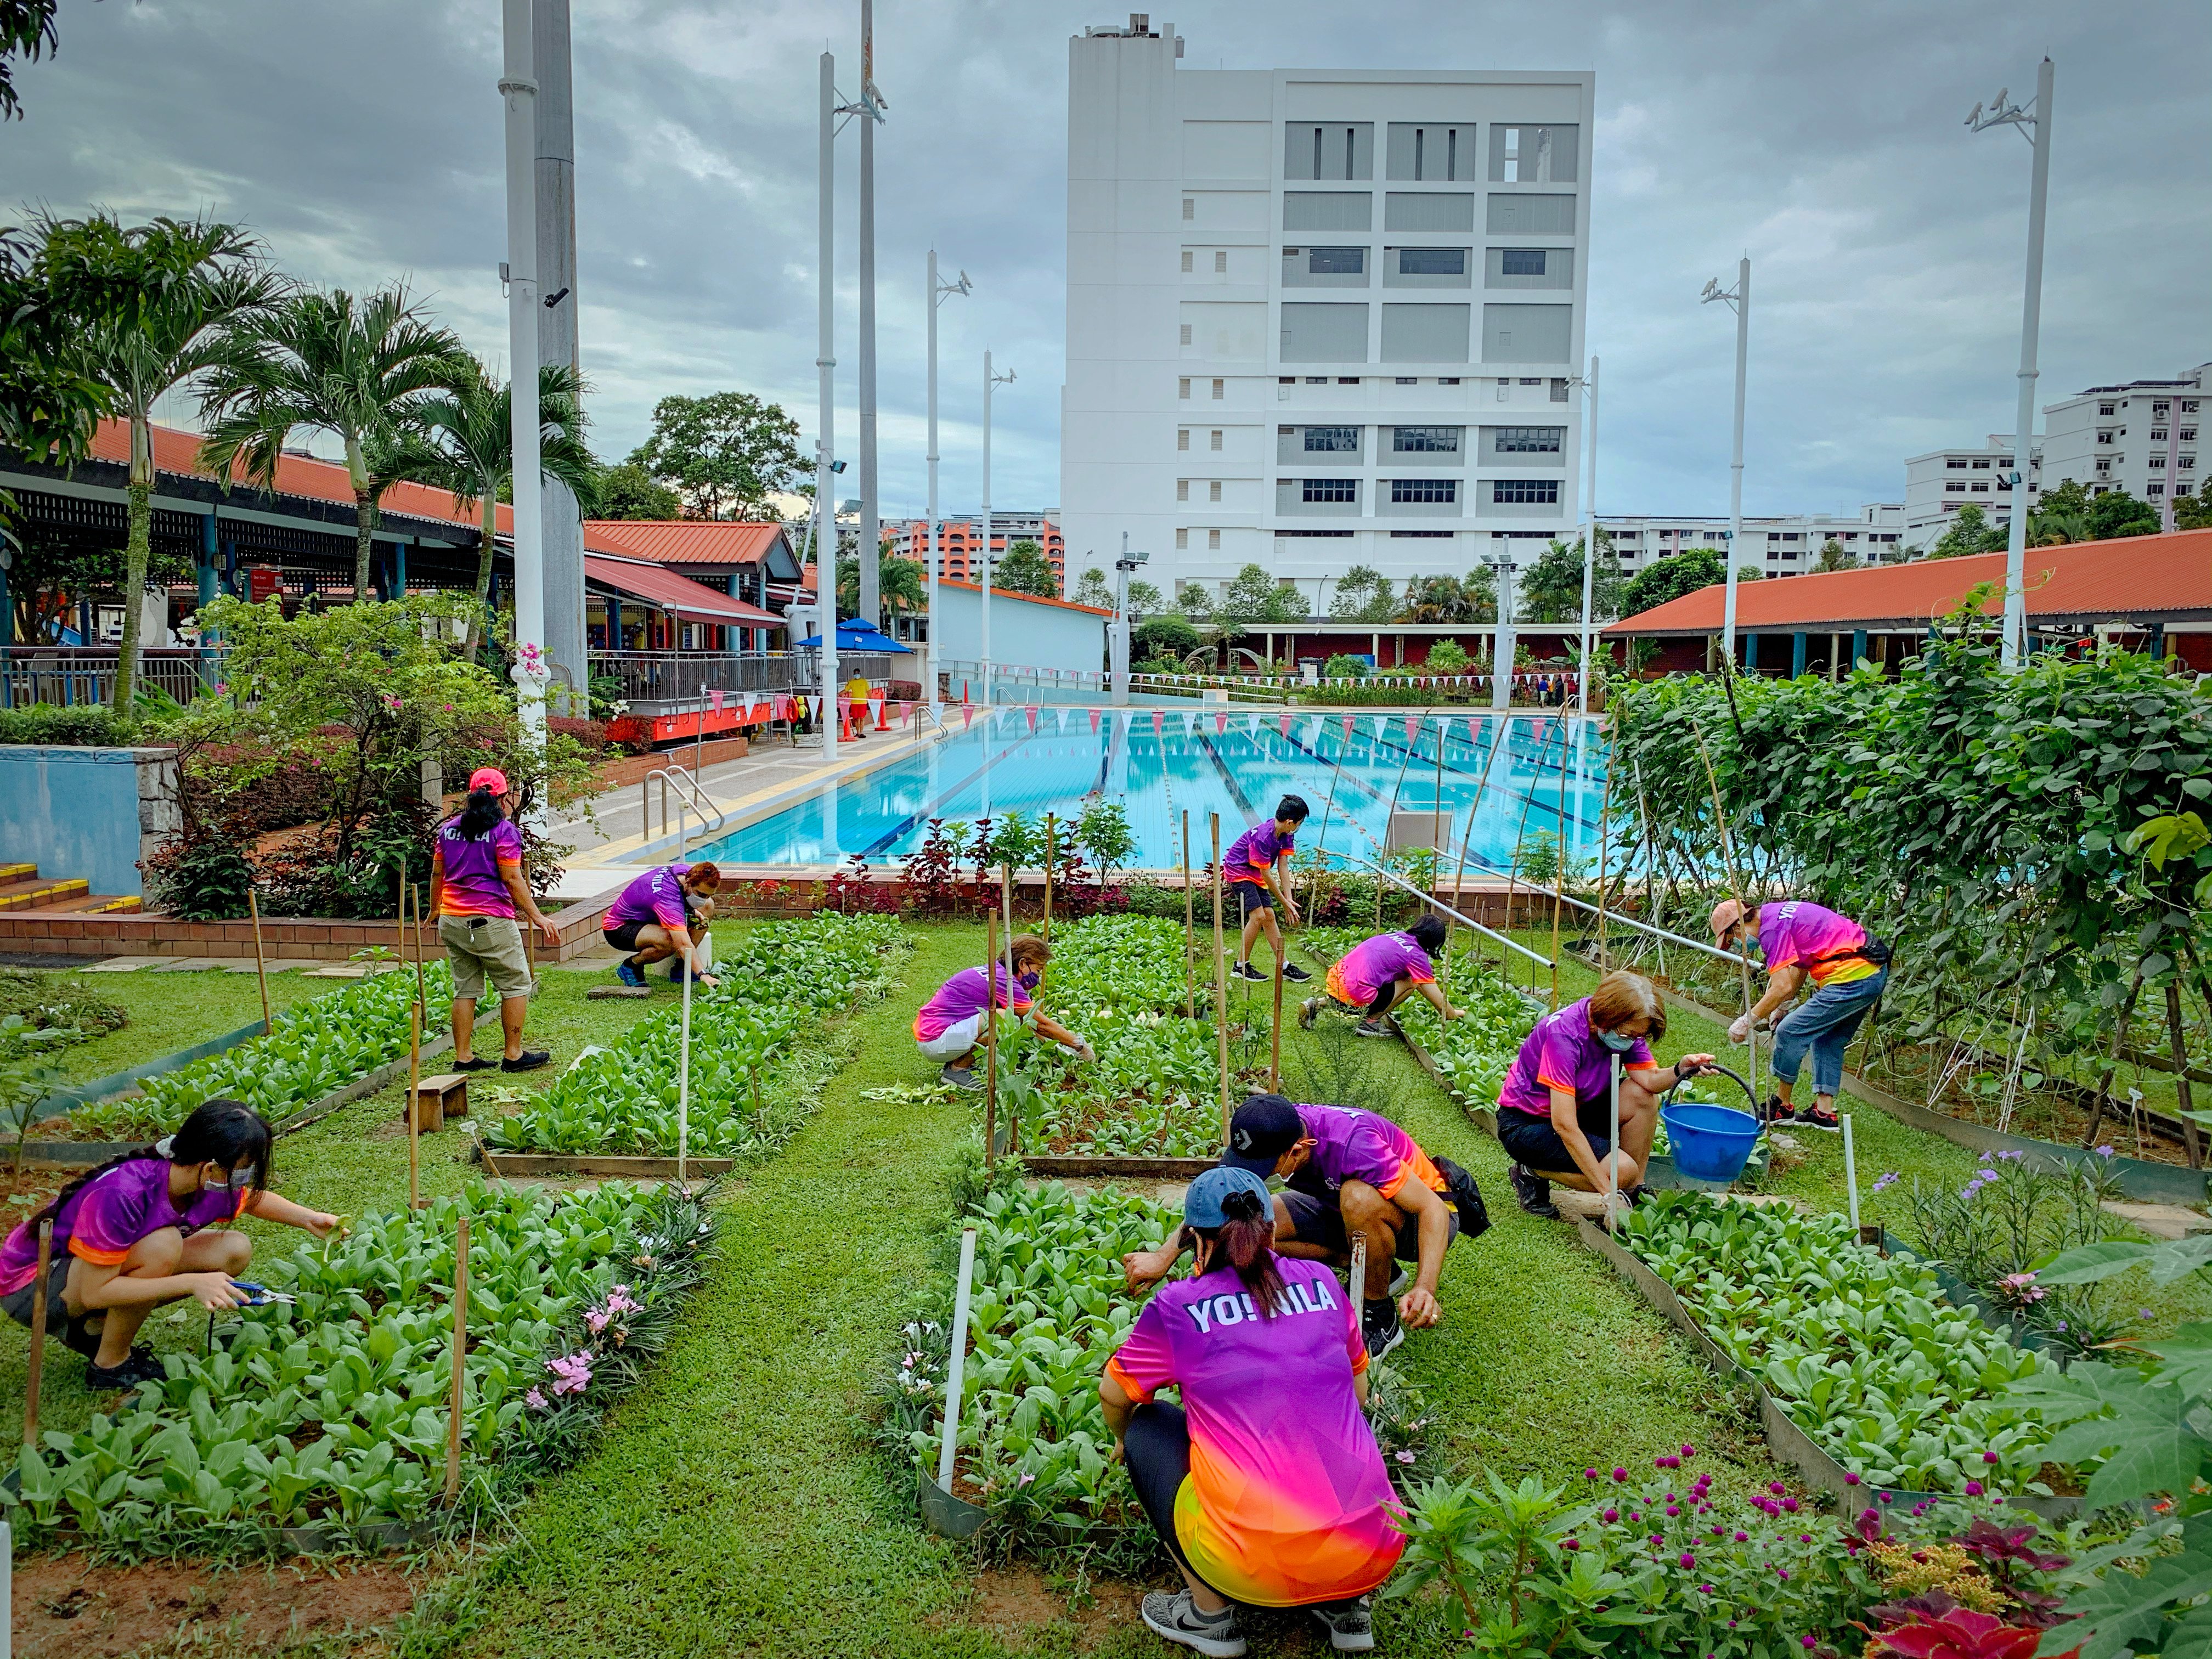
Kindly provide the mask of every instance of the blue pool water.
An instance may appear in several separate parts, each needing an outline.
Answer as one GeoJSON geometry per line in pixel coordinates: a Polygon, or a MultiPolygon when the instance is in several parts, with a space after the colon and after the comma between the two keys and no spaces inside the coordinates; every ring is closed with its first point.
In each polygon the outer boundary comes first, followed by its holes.
{"type": "Polygon", "coordinates": [[[1066,823],[1097,797],[1123,805],[1137,843],[1133,868],[1165,870],[1181,867],[1182,813],[1188,811],[1194,866],[1209,857],[1208,814],[1220,814],[1224,844],[1270,812],[1282,793],[1302,793],[1313,811],[1298,844],[1351,862],[1367,863],[1383,842],[1389,811],[1451,811],[1453,844],[1473,830],[1468,871],[1505,870],[1522,834],[1563,829],[1571,848],[1594,851],[1603,787],[1602,739],[1555,715],[1453,716],[1446,722],[1438,773],[1438,721],[1391,715],[1328,714],[1293,713],[1285,731],[1279,712],[1228,711],[1225,731],[1208,709],[1192,732],[1185,710],[1165,711],[1156,731],[1152,709],[1105,710],[1095,732],[1090,709],[1044,708],[1033,732],[1026,709],[1002,709],[950,736],[697,849],[696,855],[738,864],[837,865],[856,852],[878,864],[918,850],[932,817],[968,821],[1018,810],[1035,821],[1051,811],[1066,823]]]}

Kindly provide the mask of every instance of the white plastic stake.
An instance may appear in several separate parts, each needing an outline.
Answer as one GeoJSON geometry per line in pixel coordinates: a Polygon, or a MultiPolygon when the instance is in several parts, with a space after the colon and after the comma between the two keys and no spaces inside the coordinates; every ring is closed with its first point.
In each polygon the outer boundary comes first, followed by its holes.
{"type": "Polygon", "coordinates": [[[1614,1231],[1619,1200],[1620,1091],[1621,1061],[1618,1053],[1609,1054],[1609,1134],[1607,1159],[1606,1224],[1608,1231],[1614,1231]]]}
{"type": "Polygon", "coordinates": [[[684,970],[679,1054],[678,1133],[678,1182],[688,1187],[688,1112],[692,987],[696,965],[692,954],[687,951],[680,958],[684,970]]]}
{"type": "Polygon", "coordinates": [[[964,1357],[970,1304],[970,1290],[977,1233],[972,1227],[963,1232],[947,1383],[944,1431],[937,1479],[939,1488],[951,1494],[963,1389],[964,1357]]]}
{"type": "Polygon", "coordinates": [[[12,1529],[7,1522],[0,1520],[0,1659],[9,1659],[12,1650],[12,1529]]]}
{"type": "Polygon", "coordinates": [[[1855,1171],[1855,1152],[1850,1114],[1843,1114],[1841,1119],[1850,1224],[1856,1234],[1861,1224],[1859,1196],[1855,1171]]]}

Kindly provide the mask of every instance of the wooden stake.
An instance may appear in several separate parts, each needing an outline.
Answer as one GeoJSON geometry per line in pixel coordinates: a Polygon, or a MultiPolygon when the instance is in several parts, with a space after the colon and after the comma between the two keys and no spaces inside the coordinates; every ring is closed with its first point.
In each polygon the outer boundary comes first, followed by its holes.
{"type": "Polygon", "coordinates": [[[427,985],[422,933],[423,921],[422,895],[410,890],[414,966],[416,981],[416,1001],[422,1010],[425,1021],[428,1017],[427,985]]]}
{"type": "Polygon", "coordinates": [[[467,1267],[470,1237],[470,1218],[465,1210],[458,1217],[452,1348],[452,1377],[447,1449],[445,1501],[449,1506],[457,1501],[459,1489],[466,1349],[467,1267]]]}
{"type": "Polygon", "coordinates": [[[51,1269],[52,1223],[51,1218],[40,1221],[35,1272],[33,1286],[29,1354],[27,1367],[23,1446],[34,1449],[38,1443],[38,1425],[48,1307],[47,1282],[51,1269]]]}
{"type": "Polygon", "coordinates": [[[2178,1106],[2189,1164],[2193,1170],[2203,1168],[2203,1152],[2197,1127],[2191,1115],[2193,1109],[2192,1091],[2188,1071],[2187,1053],[2184,1035],[2183,1014],[2177,974],[2166,986],[2166,999],[2178,1106]]]}
{"type": "MultiPolygon", "coordinates": [[[[1567,783],[1567,744],[1562,742],[1558,808],[1556,813],[1555,881],[1552,931],[1550,1007],[1555,1012],[1559,1006],[1559,967],[1565,872],[1569,847],[1565,807],[1567,783]]],[[[1565,731],[1565,715],[1561,718],[1565,731]]]]}
{"type": "Polygon", "coordinates": [[[1607,944],[1607,831],[1612,780],[1612,760],[1608,755],[1606,776],[1601,799],[1598,852],[1597,887],[1598,895],[1597,944],[1601,974],[1610,970],[1607,944]]]}
{"type": "Polygon", "coordinates": [[[994,906],[986,909],[987,961],[984,969],[987,994],[986,1166],[988,1172],[995,1158],[996,1075],[997,1072],[997,1000],[998,911],[994,906]]]}
{"type": "Polygon", "coordinates": [[[1043,939],[1049,944],[1051,931],[1054,862],[1055,852],[1056,835],[1055,815],[1048,811],[1045,819],[1046,842],[1044,874],[1043,904],[1042,927],[1043,939]]]}
{"type": "Polygon", "coordinates": [[[422,1010],[418,1003],[410,1008],[410,1038],[409,1081],[406,1115],[408,1128],[409,1175],[409,1200],[410,1211],[421,1208],[419,1184],[419,1135],[416,1121],[416,1101],[418,1091],[422,1010]]]}
{"type": "Polygon", "coordinates": [[[252,921],[258,980],[263,1015],[264,1036],[271,1035],[273,1030],[267,988],[266,966],[258,908],[258,893],[249,885],[249,911],[252,921]]]}
{"type": "Polygon", "coordinates": [[[1224,1142],[1226,1146],[1231,1115],[1223,904],[1224,896],[1221,862],[1220,826],[1218,812],[1210,813],[1212,858],[1213,956],[1216,1004],[1215,1013],[1219,1080],[1219,1103],[1224,1142]]]}
{"type": "Polygon", "coordinates": [[[1280,1055],[1281,1041],[1280,1030],[1283,1008],[1284,975],[1282,957],[1279,951],[1275,958],[1273,988],[1273,1023],[1271,1028],[1271,1052],[1270,1087],[1272,1091],[1279,1092],[1281,1085],[1280,1055]]]}
{"type": "Polygon", "coordinates": [[[1189,849],[1189,811],[1183,808],[1182,814],[1182,871],[1186,900],[1186,1018],[1194,1018],[1194,896],[1192,889],[1189,849]]]}
{"type": "Polygon", "coordinates": [[[691,1007],[695,964],[689,957],[678,955],[684,971],[680,1024],[679,1065],[678,1182],[680,1188],[688,1192],[688,1116],[690,1069],[691,1053],[691,1007]]]}

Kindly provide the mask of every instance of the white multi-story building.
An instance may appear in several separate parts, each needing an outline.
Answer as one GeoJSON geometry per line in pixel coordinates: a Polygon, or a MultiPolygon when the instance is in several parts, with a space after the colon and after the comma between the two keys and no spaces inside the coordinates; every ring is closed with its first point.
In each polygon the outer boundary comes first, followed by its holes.
{"type": "MultiPolygon", "coordinates": [[[[1899,559],[1905,514],[1901,503],[1869,503],[1855,516],[1816,514],[1744,519],[1741,563],[1773,577],[1804,574],[1815,565],[1826,542],[1832,538],[1862,565],[1899,559]]],[[[1689,548],[1727,549],[1731,533],[1728,516],[1600,514],[1599,522],[1607,530],[1622,568],[1631,575],[1659,560],[1689,548]]]]}
{"type": "Polygon", "coordinates": [[[1061,482],[1070,582],[1088,565],[1109,571],[1122,543],[1150,555],[1152,580],[1218,586],[1255,562],[1321,605],[1322,584],[1363,562],[1396,580],[1418,572],[1464,572],[1499,554],[1526,562],[1576,521],[1594,80],[1589,72],[1195,70],[1179,67],[1182,41],[1137,14],[1127,30],[1087,30],[1070,48],[1067,376],[1063,392],[1061,482]]]}
{"type": "MultiPolygon", "coordinates": [[[[1943,449],[1907,458],[1905,509],[1905,546],[1920,552],[1945,533],[1960,509],[1970,503],[1979,506],[1991,525],[2009,525],[2013,504],[2012,471],[2015,461],[2013,435],[1992,434],[1981,447],[1943,449]]],[[[2042,489],[2044,453],[2039,449],[2031,453],[2027,486],[2031,509],[2042,489]]]]}
{"type": "Polygon", "coordinates": [[[2045,474],[2055,483],[2072,477],[2096,494],[2118,488],[2165,511],[2173,496],[2196,494],[2199,489],[2198,421],[2212,364],[2205,362],[2172,380],[2148,380],[2087,389],[2066,400],[2045,406],[2045,474]]]}

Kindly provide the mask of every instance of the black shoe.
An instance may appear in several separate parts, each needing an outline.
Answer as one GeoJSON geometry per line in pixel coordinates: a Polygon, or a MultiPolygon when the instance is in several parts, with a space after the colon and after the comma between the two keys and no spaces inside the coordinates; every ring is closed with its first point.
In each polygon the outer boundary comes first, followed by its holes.
{"type": "Polygon", "coordinates": [[[500,1069],[505,1073],[526,1073],[544,1067],[550,1063],[551,1057],[549,1051],[524,1050],[517,1058],[501,1060],[500,1069]]]}
{"type": "Polygon", "coordinates": [[[1230,976],[1253,982],[1268,982],[1271,976],[1261,971],[1252,963],[1248,961],[1238,963],[1231,972],[1230,976]]]}
{"type": "Polygon", "coordinates": [[[1840,1133],[1840,1119],[1832,1109],[1823,1113],[1816,1103],[1791,1113],[1783,1113],[1777,1121],[1785,1121],[1800,1127],[1832,1133],[1840,1133]]]}
{"type": "Polygon", "coordinates": [[[125,1360],[115,1366],[102,1366],[94,1362],[88,1364],[85,1387],[94,1392],[135,1389],[145,1384],[160,1382],[167,1378],[166,1369],[149,1346],[134,1345],[125,1360]]]}
{"type": "Polygon", "coordinates": [[[454,1062],[451,1069],[461,1073],[471,1073],[494,1069],[501,1063],[492,1058],[471,1057],[454,1062]]]}
{"type": "Polygon", "coordinates": [[[1364,1037],[1388,1038],[1395,1036],[1395,1032],[1385,1020],[1370,1018],[1362,1019],[1355,1024],[1354,1030],[1357,1036],[1364,1037]]]}
{"type": "Polygon", "coordinates": [[[1540,1218],[1553,1220],[1560,1218],[1560,1212],[1550,1198],[1550,1182],[1519,1164],[1510,1165],[1509,1176],[1521,1208],[1526,1212],[1540,1218]]]}
{"type": "Polygon", "coordinates": [[[984,1081],[978,1078],[972,1068],[947,1064],[940,1071],[940,1081],[965,1091],[980,1091],[985,1087],[984,1081]]]}
{"type": "Polygon", "coordinates": [[[1761,1124],[1772,1124],[1790,1121],[1793,1116],[1791,1109],[1784,1106],[1778,1095],[1771,1095],[1759,1109],[1758,1116],[1761,1124]]]}
{"type": "Polygon", "coordinates": [[[1285,963],[1283,967],[1283,975],[1286,981],[1299,982],[1309,981],[1312,977],[1311,972],[1301,966],[1285,963]]]}
{"type": "Polygon", "coordinates": [[[1370,1361],[1379,1360],[1403,1340],[1405,1333],[1394,1301],[1386,1296],[1381,1299],[1364,1302],[1362,1315],[1362,1332],[1370,1361]]]}

